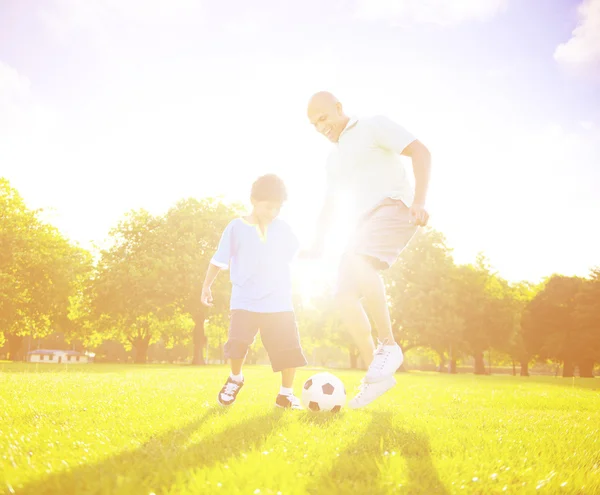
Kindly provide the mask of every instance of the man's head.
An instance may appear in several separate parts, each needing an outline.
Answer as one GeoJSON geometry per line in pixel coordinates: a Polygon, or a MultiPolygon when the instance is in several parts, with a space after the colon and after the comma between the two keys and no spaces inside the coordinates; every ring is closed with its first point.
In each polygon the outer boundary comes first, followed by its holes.
{"type": "Polygon", "coordinates": [[[345,115],[341,104],[334,95],[328,92],[323,91],[313,95],[310,100],[308,106],[308,117],[310,121],[315,127],[317,131],[333,142],[338,142],[340,136],[350,119],[345,115]]]}
{"type": "Polygon", "coordinates": [[[269,224],[277,217],[281,209],[283,202],[287,200],[287,193],[285,185],[281,178],[273,174],[269,174],[260,177],[253,183],[251,193],[251,201],[254,209],[254,213],[259,221],[264,224],[269,224]]]}

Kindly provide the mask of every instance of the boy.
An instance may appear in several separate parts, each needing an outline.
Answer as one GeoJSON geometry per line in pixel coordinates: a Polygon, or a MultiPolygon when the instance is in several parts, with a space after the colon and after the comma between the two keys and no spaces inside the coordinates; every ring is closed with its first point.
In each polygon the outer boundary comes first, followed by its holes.
{"type": "Polygon", "coordinates": [[[207,271],[201,297],[202,303],[208,306],[212,305],[211,286],[220,270],[229,268],[232,285],[231,302],[231,316],[228,341],[225,345],[225,356],[231,360],[231,373],[218,396],[219,403],[225,407],[233,404],[244,383],[242,366],[248,350],[260,329],[263,344],[269,356],[273,371],[282,373],[282,386],[275,402],[276,406],[281,408],[302,409],[299,399],[294,396],[292,387],[296,368],[307,364],[301,348],[293,309],[290,265],[299,248],[299,242],[287,223],[277,217],[287,194],[283,181],[275,175],[265,175],[255,180],[251,192],[252,211],[249,216],[233,220],[226,228],[207,271]]]}

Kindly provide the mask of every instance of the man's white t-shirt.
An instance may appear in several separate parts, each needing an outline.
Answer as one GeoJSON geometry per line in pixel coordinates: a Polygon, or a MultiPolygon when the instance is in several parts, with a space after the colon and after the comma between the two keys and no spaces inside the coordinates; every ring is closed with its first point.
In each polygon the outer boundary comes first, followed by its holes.
{"type": "Polygon", "coordinates": [[[414,189],[399,155],[416,138],[403,127],[382,116],[376,116],[359,120],[351,119],[341,135],[327,162],[327,174],[328,194],[334,194],[343,188],[352,193],[352,202],[357,218],[367,213],[386,198],[399,199],[410,207],[414,200],[414,189]]]}

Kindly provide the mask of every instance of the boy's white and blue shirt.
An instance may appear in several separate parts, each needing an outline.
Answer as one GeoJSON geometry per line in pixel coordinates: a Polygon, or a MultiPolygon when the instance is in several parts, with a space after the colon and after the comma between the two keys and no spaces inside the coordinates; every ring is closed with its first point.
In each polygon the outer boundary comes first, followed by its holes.
{"type": "Polygon", "coordinates": [[[228,224],[221,237],[218,248],[210,262],[222,269],[229,269],[232,288],[230,310],[243,310],[262,313],[293,311],[292,294],[291,263],[300,248],[300,243],[291,228],[284,220],[276,219],[267,227],[264,236],[258,225],[252,224],[241,218],[236,218],[228,224]]]}

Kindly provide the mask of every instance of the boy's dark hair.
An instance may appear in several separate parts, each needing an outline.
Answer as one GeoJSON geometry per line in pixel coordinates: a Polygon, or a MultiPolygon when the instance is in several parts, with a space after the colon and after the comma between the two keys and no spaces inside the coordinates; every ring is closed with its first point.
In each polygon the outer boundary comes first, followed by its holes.
{"type": "Polygon", "coordinates": [[[268,174],[258,178],[252,185],[251,198],[257,201],[270,201],[282,203],[287,200],[287,193],[285,185],[282,179],[273,174],[268,174]]]}

